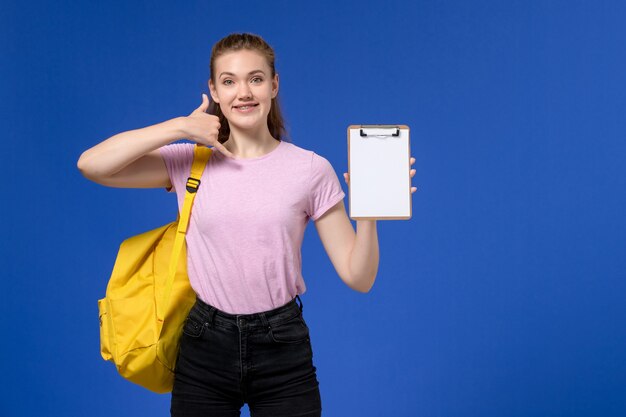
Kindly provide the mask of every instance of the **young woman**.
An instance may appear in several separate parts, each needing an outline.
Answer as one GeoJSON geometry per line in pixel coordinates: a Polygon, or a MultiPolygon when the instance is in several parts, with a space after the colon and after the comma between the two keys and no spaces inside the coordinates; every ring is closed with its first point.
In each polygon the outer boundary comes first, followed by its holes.
{"type": "MultiPolygon", "coordinates": [[[[358,221],[356,234],[347,216],[343,202],[344,194],[332,166],[325,158],[286,141],[283,121],[278,102],[279,78],[274,65],[274,51],[260,36],[245,33],[228,35],[213,46],[208,84],[212,102],[203,93],[202,104],[187,117],[177,117],[158,124],[117,134],[84,152],[77,163],[84,176],[105,186],[142,188],[161,187],[176,193],[179,207],[183,205],[186,180],[190,172],[194,143],[171,143],[183,138],[212,147],[215,151],[206,166],[194,204],[187,234],[188,274],[197,299],[184,324],[176,366],[171,402],[171,416],[239,416],[242,405],[247,402],[252,416],[321,416],[321,400],[308,327],[302,314],[303,306],[299,296],[307,290],[301,272],[301,246],[307,221],[313,219],[323,245],[340,278],[351,288],[360,292],[368,292],[374,283],[379,261],[376,221],[358,221]]],[[[349,185],[348,173],[344,173],[345,183],[349,185]]]]}

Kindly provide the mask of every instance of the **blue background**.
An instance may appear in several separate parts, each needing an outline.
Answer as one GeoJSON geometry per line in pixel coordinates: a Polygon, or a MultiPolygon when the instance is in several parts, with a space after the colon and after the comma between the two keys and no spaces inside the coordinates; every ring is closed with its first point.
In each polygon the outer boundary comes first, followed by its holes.
{"type": "Polygon", "coordinates": [[[340,282],[311,222],[303,246],[303,273],[309,289],[302,298],[313,345],[325,416],[626,416],[626,227],[625,214],[626,3],[619,1],[400,1],[125,2],[12,1],[5,1],[0,14],[2,157],[4,239],[0,307],[3,388],[1,416],[169,416],[170,394],[156,395],[123,379],[100,355],[97,299],[102,298],[121,240],[175,219],[176,199],[162,189],[120,189],[104,187],[84,179],[75,166],[82,151],[117,133],[189,114],[199,105],[206,86],[211,45],[228,33],[246,31],[260,34],[276,49],[282,104],[294,143],[328,158],[347,192],[342,173],[347,171],[346,126],[361,123],[402,123],[411,126],[411,153],[416,158],[412,220],[378,222],[381,258],[377,280],[370,294],[357,293],[340,282]]]}

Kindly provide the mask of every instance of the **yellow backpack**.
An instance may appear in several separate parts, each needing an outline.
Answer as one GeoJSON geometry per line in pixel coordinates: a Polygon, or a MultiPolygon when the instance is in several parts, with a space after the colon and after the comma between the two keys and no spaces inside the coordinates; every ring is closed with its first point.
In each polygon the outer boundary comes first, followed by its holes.
{"type": "Polygon", "coordinates": [[[193,201],[199,186],[202,173],[213,149],[196,144],[190,176],[187,181],[183,208],[176,221],[124,240],[120,247],[106,291],[105,298],[98,300],[100,328],[101,355],[105,360],[113,362],[122,376],[132,382],[158,393],[167,393],[173,389],[174,371],[183,324],[197,297],[190,285],[187,273],[187,262],[185,238],[193,201]]]}

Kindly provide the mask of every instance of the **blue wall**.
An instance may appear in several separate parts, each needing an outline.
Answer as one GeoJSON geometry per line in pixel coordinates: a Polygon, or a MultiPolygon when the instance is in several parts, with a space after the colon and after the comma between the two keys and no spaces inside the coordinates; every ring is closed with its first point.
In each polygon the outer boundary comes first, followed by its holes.
{"type": "Polygon", "coordinates": [[[3,245],[0,326],[3,336],[2,416],[169,416],[169,395],[156,395],[124,380],[100,357],[97,300],[103,296],[120,241],[127,237],[176,219],[176,199],[161,189],[114,189],[85,180],[75,166],[82,151],[117,133],[192,113],[205,93],[211,44],[229,33],[247,31],[261,34],[276,50],[282,102],[294,143],[329,159],[347,193],[342,173],[347,171],[346,126],[361,123],[402,123],[411,126],[412,155],[416,157],[412,220],[378,222],[381,258],[377,281],[368,295],[352,291],[338,278],[311,223],[305,235],[303,273],[309,289],[302,298],[313,345],[325,416],[626,416],[626,302],[626,167],[626,56],[626,3],[617,1],[402,1],[109,2],[15,1],[3,1],[0,72],[4,199],[1,209],[7,232],[3,245]]]}

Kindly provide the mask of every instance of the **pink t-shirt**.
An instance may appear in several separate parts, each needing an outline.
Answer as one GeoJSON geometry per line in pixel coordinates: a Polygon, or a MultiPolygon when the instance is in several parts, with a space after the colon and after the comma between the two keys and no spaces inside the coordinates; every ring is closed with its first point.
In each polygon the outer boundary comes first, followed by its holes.
{"type": "MultiPolygon", "coordinates": [[[[301,270],[301,246],[306,226],[310,218],[316,220],[345,196],[333,167],[326,158],[282,140],[277,147],[261,157],[234,160],[214,151],[201,178],[201,184],[195,199],[186,238],[187,246],[187,268],[191,286],[201,300],[229,314],[251,314],[280,307],[306,290],[301,270]]],[[[179,210],[183,205],[186,181],[189,176],[193,155],[194,143],[173,143],[160,148],[173,186],[169,192],[176,192],[179,210]]]]}

